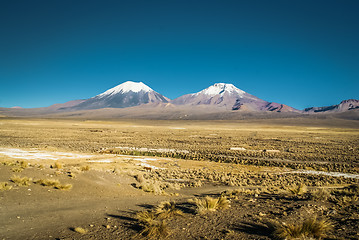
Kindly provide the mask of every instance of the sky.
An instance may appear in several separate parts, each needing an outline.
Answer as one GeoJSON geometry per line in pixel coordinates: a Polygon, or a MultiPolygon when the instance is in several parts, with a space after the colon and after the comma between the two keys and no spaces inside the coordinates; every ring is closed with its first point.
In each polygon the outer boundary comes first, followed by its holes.
{"type": "Polygon", "coordinates": [[[218,82],[231,83],[237,87],[266,101],[286,104],[298,109],[314,106],[334,105],[345,99],[359,98],[359,0],[280,0],[233,0],[168,0],[164,1],[148,0],[30,0],[0,0],[0,107],[43,107],[72,100],[90,98],[128,80],[144,83],[156,91],[171,99],[190,93],[197,92],[218,82]]]}

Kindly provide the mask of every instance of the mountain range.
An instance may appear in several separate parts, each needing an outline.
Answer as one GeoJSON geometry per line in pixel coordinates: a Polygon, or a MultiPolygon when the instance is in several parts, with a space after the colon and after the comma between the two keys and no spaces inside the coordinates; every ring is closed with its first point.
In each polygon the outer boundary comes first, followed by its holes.
{"type": "Polygon", "coordinates": [[[196,93],[188,94],[184,95],[172,100],[155,91],[148,86],[141,82],[137,82],[127,81],[91,98],[82,100],[75,100],[60,104],[55,104],[48,107],[31,109],[11,108],[0,108],[0,115],[11,116],[49,116],[68,117],[75,116],[92,117],[96,118],[97,116],[116,118],[128,117],[172,119],[193,117],[191,118],[200,118],[212,119],[233,118],[233,116],[259,114],[280,113],[284,116],[305,115],[311,115],[320,113],[325,114],[351,112],[355,112],[354,117],[356,120],[359,110],[359,100],[352,99],[343,101],[339,104],[331,106],[306,108],[302,111],[280,103],[270,102],[263,100],[240,89],[229,83],[217,83],[196,93]]]}

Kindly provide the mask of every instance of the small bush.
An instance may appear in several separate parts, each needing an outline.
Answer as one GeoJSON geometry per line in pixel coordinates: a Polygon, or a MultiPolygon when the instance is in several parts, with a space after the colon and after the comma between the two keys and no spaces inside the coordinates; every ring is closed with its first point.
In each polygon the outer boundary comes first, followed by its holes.
{"type": "Polygon", "coordinates": [[[324,201],[328,200],[331,196],[330,192],[328,190],[324,189],[318,189],[311,192],[311,198],[314,200],[324,201]]]}
{"type": "Polygon", "coordinates": [[[52,187],[56,189],[63,190],[68,190],[72,188],[72,185],[70,184],[61,184],[58,180],[48,179],[41,179],[34,182],[42,186],[47,186],[52,187]]]}
{"type": "Polygon", "coordinates": [[[275,224],[273,234],[276,239],[298,239],[296,238],[305,239],[312,238],[321,239],[325,237],[333,228],[332,223],[327,220],[323,219],[319,221],[315,215],[314,217],[307,219],[302,222],[290,224],[284,223],[279,223],[275,224]]]}
{"type": "Polygon", "coordinates": [[[137,182],[141,183],[145,183],[146,181],[143,175],[141,174],[137,174],[135,177],[135,178],[137,181],[137,182]]]}
{"type": "Polygon", "coordinates": [[[40,179],[35,182],[35,183],[40,185],[43,186],[56,187],[54,186],[60,185],[60,182],[58,180],[48,179],[40,179]]]}
{"type": "Polygon", "coordinates": [[[80,169],[82,171],[89,171],[90,170],[90,166],[88,165],[84,166],[81,166],[80,169]]]}
{"type": "Polygon", "coordinates": [[[334,203],[335,202],[340,206],[344,205],[343,206],[351,204],[353,204],[359,200],[358,196],[339,196],[341,197],[337,197],[334,199],[334,203]]]}
{"type": "Polygon", "coordinates": [[[157,220],[153,221],[144,225],[142,230],[140,233],[140,235],[145,236],[149,239],[159,239],[167,237],[169,235],[169,231],[166,223],[162,220],[157,220]]]}
{"type": "Polygon", "coordinates": [[[4,191],[12,189],[12,185],[11,187],[7,182],[0,182],[0,191],[4,191]]]}
{"type": "Polygon", "coordinates": [[[72,189],[72,184],[59,184],[61,185],[56,185],[54,188],[61,190],[68,190],[72,189]]]}
{"type": "Polygon", "coordinates": [[[32,181],[32,179],[27,177],[20,178],[22,177],[15,175],[10,178],[11,181],[19,186],[29,186],[31,181],[32,181]]]}
{"type": "Polygon", "coordinates": [[[21,172],[25,169],[24,168],[18,167],[14,167],[10,170],[12,170],[12,172],[21,172]]]}
{"type": "Polygon", "coordinates": [[[142,227],[143,228],[139,234],[139,235],[148,237],[150,239],[157,239],[168,236],[169,232],[166,224],[163,219],[163,215],[161,216],[155,212],[153,211],[141,211],[136,214],[136,218],[142,227]]]}
{"type": "Polygon", "coordinates": [[[180,210],[176,208],[176,206],[175,202],[174,202],[164,201],[166,202],[162,202],[156,207],[155,211],[158,216],[164,219],[170,218],[176,216],[182,216],[183,214],[184,213],[180,210]]]}
{"type": "Polygon", "coordinates": [[[354,195],[358,196],[359,194],[359,184],[352,184],[344,188],[343,192],[347,195],[354,195]]]}
{"type": "Polygon", "coordinates": [[[136,214],[136,218],[140,223],[144,224],[148,224],[156,220],[157,218],[157,214],[155,212],[151,211],[141,211],[136,214]]]}
{"type": "MultiPolygon", "coordinates": [[[[142,181],[135,185],[135,187],[141,189],[146,192],[151,192],[157,194],[162,194],[164,192],[160,182],[153,180],[154,181],[139,180],[137,181],[142,181]]],[[[139,176],[141,176],[140,174],[139,176]]]]}
{"type": "Polygon", "coordinates": [[[76,227],[72,229],[74,230],[72,231],[74,231],[81,234],[85,234],[89,231],[88,230],[80,227],[76,227]]]}
{"type": "Polygon", "coordinates": [[[30,164],[25,161],[20,161],[19,163],[20,167],[24,169],[28,167],[29,165],[30,164]]]}
{"type": "Polygon", "coordinates": [[[207,196],[207,197],[200,199],[196,198],[194,201],[195,205],[196,204],[198,214],[199,213],[203,213],[207,211],[215,211],[221,209],[225,209],[229,207],[230,207],[229,202],[229,200],[225,197],[222,196],[218,198],[212,198],[207,196]]]}
{"type": "Polygon", "coordinates": [[[307,192],[307,187],[306,185],[301,183],[300,185],[295,185],[292,187],[288,188],[288,191],[292,194],[298,196],[296,195],[301,195],[307,192]]]}
{"type": "Polygon", "coordinates": [[[57,162],[54,163],[54,164],[50,166],[51,168],[62,169],[63,167],[61,163],[57,162]]]}

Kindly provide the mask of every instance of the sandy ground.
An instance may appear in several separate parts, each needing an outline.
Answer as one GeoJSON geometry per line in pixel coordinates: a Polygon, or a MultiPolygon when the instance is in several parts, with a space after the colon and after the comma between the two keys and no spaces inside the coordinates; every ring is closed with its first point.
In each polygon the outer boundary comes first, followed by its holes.
{"type": "MultiPolygon", "coordinates": [[[[1,215],[0,224],[0,236],[4,239],[50,239],[57,238],[71,231],[71,227],[81,226],[96,225],[99,219],[104,219],[121,211],[139,211],[142,204],[155,204],[164,200],[192,197],[203,192],[220,191],[229,187],[219,187],[215,188],[205,187],[201,189],[181,190],[181,196],[156,195],[134,188],[131,184],[135,183],[133,175],[145,171],[144,167],[163,168],[167,165],[175,162],[179,166],[195,168],[200,168],[210,164],[212,168],[218,168],[207,162],[186,161],[175,159],[134,156],[121,156],[110,154],[88,154],[56,152],[33,149],[15,149],[1,148],[0,153],[0,159],[10,164],[25,160],[29,166],[19,173],[11,171],[14,166],[0,166],[0,182],[6,182],[14,175],[31,177],[33,181],[37,179],[57,179],[62,183],[69,183],[73,185],[72,190],[60,190],[42,186],[32,183],[28,186],[13,186],[12,190],[0,192],[1,205],[0,210],[1,215]],[[62,169],[50,168],[56,162],[61,162],[62,169]],[[81,166],[89,166],[91,170],[81,171],[81,166]]],[[[228,166],[224,164],[223,168],[228,166]]]]}
{"type": "MultiPolygon", "coordinates": [[[[257,166],[205,161],[184,160],[164,157],[105,154],[91,150],[100,149],[102,142],[111,144],[113,139],[109,138],[105,141],[100,137],[116,136],[116,146],[122,146],[136,136],[123,130],[105,130],[112,127],[112,123],[76,122],[65,121],[54,128],[51,121],[39,120],[18,120],[5,122],[0,133],[3,138],[0,148],[0,183],[5,183],[12,188],[8,190],[0,190],[0,239],[140,239],[141,227],[135,218],[136,212],[151,209],[163,201],[175,200],[185,216],[167,221],[170,232],[168,239],[272,239],[270,231],[263,223],[269,219],[278,219],[278,221],[298,221],[306,216],[316,215],[330,219],[334,224],[334,231],[329,234],[327,239],[359,239],[359,202],[356,196],[345,198],[338,193],[333,201],[323,201],[313,200],[310,194],[299,196],[289,196],[283,193],[253,191],[261,186],[258,179],[265,178],[267,173],[276,174],[281,181],[293,174],[304,181],[323,182],[317,185],[313,184],[308,190],[322,188],[335,189],[347,186],[351,183],[358,183],[358,173],[318,175],[318,171],[303,169],[300,175],[297,170],[284,167],[257,166]],[[202,215],[194,213],[193,205],[188,204],[188,199],[207,196],[218,197],[221,192],[236,190],[239,186],[232,186],[219,181],[207,182],[203,180],[201,184],[190,173],[188,179],[182,179],[181,172],[202,174],[201,171],[231,174],[250,178],[244,188],[250,191],[234,197],[228,197],[231,202],[231,208],[225,210],[202,215]],[[195,185],[191,187],[177,188],[168,188],[161,194],[145,192],[137,187],[136,175],[146,175],[151,178],[155,176],[165,178],[163,170],[178,170],[178,177],[174,174],[168,182],[194,181],[195,185]],[[72,189],[62,190],[36,184],[39,179],[57,179],[62,184],[72,184],[72,189]],[[31,178],[28,186],[21,186],[9,180],[14,176],[31,178]],[[88,147],[88,141],[75,131],[82,131],[92,136],[91,140],[92,148],[88,147]],[[87,229],[87,234],[81,234],[74,231],[75,226],[87,229]],[[65,147],[69,138],[69,144],[74,150],[70,150],[65,147]],[[45,127],[46,131],[38,132],[45,127]],[[59,140],[63,141],[58,147],[59,140]],[[256,173],[259,177],[253,178],[256,173]]],[[[197,130],[197,123],[187,122],[181,125],[162,123],[160,127],[129,123],[124,128],[146,137],[142,132],[150,130],[149,136],[159,134],[171,130],[168,134],[172,136],[187,131],[184,135],[190,138],[197,138],[205,143],[215,140],[220,143],[220,137],[228,137],[228,143],[232,141],[232,132],[240,131],[236,123],[209,125],[202,126],[202,130],[197,130]]],[[[330,136],[329,142],[335,140],[338,135],[355,148],[351,142],[358,134],[357,130],[323,127],[305,128],[303,135],[298,128],[281,126],[287,131],[315,142],[330,136]]],[[[242,131],[249,136],[259,130],[240,125],[242,131]]],[[[280,138],[275,127],[262,127],[268,135],[273,134],[280,138]]],[[[181,144],[181,139],[170,139],[169,143],[181,144]]],[[[241,146],[239,140],[226,147],[241,146]]],[[[161,150],[173,148],[171,144],[167,144],[161,150]]],[[[180,150],[187,150],[186,145],[182,144],[180,150]]],[[[274,158],[270,161],[288,161],[274,158]]],[[[256,150],[257,146],[247,146],[256,150]]],[[[289,187],[291,177],[286,183],[289,187]]],[[[154,138],[147,138],[150,143],[154,138]]]]}
{"type": "MultiPolygon", "coordinates": [[[[13,189],[0,192],[1,205],[0,210],[0,233],[1,239],[111,239],[115,237],[121,239],[127,239],[136,235],[138,231],[134,218],[134,212],[153,207],[162,201],[171,200],[181,201],[203,195],[215,195],[225,190],[229,191],[235,187],[219,185],[206,185],[201,187],[172,190],[164,194],[155,195],[133,187],[135,180],[133,176],[146,171],[144,167],[149,167],[161,169],[174,164],[181,168],[195,169],[208,168],[236,171],[240,171],[245,167],[247,171],[262,172],[284,172],[285,169],[260,167],[251,167],[232,164],[213,163],[164,158],[105,154],[91,154],[69,153],[31,149],[10,149],[2,148],[0,160],[7,164],[0,167],[0,182],[6,182],[14,175],[31,177],[32,181],[29,186],[17,186],[13,184],[13,189]],[[61,190],[32,183],[37,179],[58,179],[61,183],[72,184],[72,190],[61,190]],[[18,173],[13,171],[17,164],[25,159],[28,167],[18,173]],[[82,235],[73,231],[78,225],[90,230],[91,234],[82,235]],[[61,169],[51,168],[56,162],[61,164],[61,169]]],[[[211,223],[205,227],[203,225],[208,217],[192,215],[184,222],[190,221],[191,225],[184,225],[181,229],[190,229],[168,237],[170,239],[192,239],[208,238],[207,233],[213,231],[217,235],[213,239],[225,237],[227,239],[269,239],[268,234],[260,235],[255,228],[260,226],[256,217],[259,213],[263,216],[277,210],[275,197],[254,198],[249,195],[243,204],[234,204],[232,209],[210,217],[211,223]],[[246,222],[231,221],[227,219],[240,216],[246,217],[246,222]],[[228,221],[239,234],[232,234],[234,230],[228,227],[228,221]],[[270,204],[265,208],[260,208],[261,204],[270,204]],[[233,209],[236,209],[236,215],[231,217],[233,209]]],[[[174,220],[170,225],[176,229],[184,224],[182,220],[174,220]]],[[[293,203],[297,208],[303,208],[302,204],[293,203]]]]}

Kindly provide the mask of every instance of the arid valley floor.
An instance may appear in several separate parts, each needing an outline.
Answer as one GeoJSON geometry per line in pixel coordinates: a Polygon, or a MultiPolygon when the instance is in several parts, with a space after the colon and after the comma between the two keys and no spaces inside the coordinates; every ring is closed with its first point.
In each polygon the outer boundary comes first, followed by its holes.
{"type": "Polygon", "coordinates": [[[359,239],[359,121],[328,119],[286,119],[222,121],[164,121],[137,120],[101,121],[57,119],[0,118],[0,239],[232,239],[359,239]]]}

